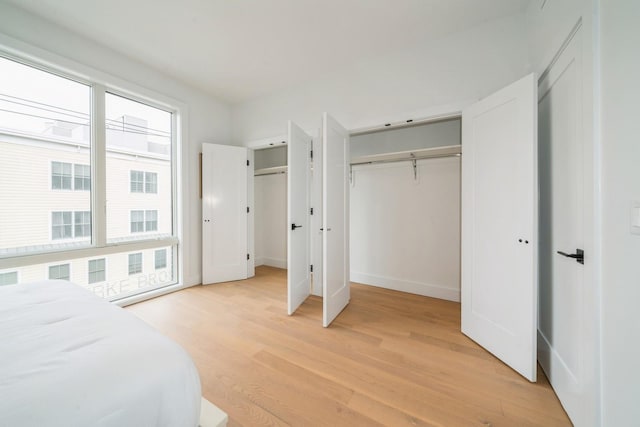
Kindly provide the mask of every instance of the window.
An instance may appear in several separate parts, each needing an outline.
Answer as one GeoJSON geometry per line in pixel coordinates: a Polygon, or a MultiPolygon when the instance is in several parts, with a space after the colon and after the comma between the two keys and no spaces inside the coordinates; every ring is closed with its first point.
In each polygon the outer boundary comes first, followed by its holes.
{"type": "Polygon", "coordinates": [[[52,189],[72,190],[72,163],[52,162],[52,189]]]}
{"type": "Polygon", "coordinates": [[[144,192],[144,172],[140,171],[136,171],[132,170],[130,173],[130,191],[133,193],[140,193],[144,192]]]}
{"type": "Polygon", "coordinates": [[[158,225],[157,216],[158,214],[156,210],[148,210],[146,211],[145,212],[145,231],[157,231],[158,229],[158,225]]]}
{"type": "Polygon", "coordinates": [[[167,264],[167,260],[166,249],[155,250],[155,268],[156,270],[166,268],[167,264]]]}
{"type": "Polygon", "coordinates": [[[70,264],[61,264],[59,265],[54,265],[49,267],[49,279],[53,279],[70,280],[70,264]]]}
{"type": "Polygon", "coordinates": [[[134,210],[136,211],[131,211],[131,216],[130,227],[131,233],[144,232],[144,211],[138,210],[134,210]]]}
{"type": "Polygon", "coordinates": [[[133,254],[129,254],[128,259],[128,269],[129,275],[137,274],[142,272],[142,253],[135,253],[133,254]]]}
{"type": "Polygon", "coordinates": [[[157,193],[157,173],[153,172],[148,172],[132,170],[130,172],[130,191],[133,193],[157,193]]]}
{"type": "Polygon", "coordinates": [[[4,285],[8,285],[17,284],[18,282],[18,273],[14,271],[15,272],[12,272],[0,273],[0,286],[4,285]]]}
{"type": "Polygon", "coordinates": [[[74,230],[76,238],[81,237],[91,237],[91,216],[90,211],[80,211],[74,213],[74,230]]]}
{"type": "Polygon", "coordinates": [[[72,215],[72,211],[65,211],[61,212],[52,212],[52,240],[63,239],[68,239],[73,238],[72,215]]]}
{"type": "Polygon", "coordinates": [[[74,190],[79,191],[90,191],[90,165],[74,164],[74,190]]]}
{"type": "Polygon", "coordinates": [[[157,173],[149,172],[145,172],[145,192],[148,193],[157,193],[157,173]]]}
{"type": "Polygon", "coordinates": [[[88,262],[88,282],[89,284],[101,282],[105,281],[106,279],[105,259],[103,257],[102,259],[90,260],[88,262]]]}
{"type": "MultiPolygon", "coordinates": [[[[143,103],[132,95],[122,96],[109,87],[109,76],[94,84],[84,73],[74,76],[70,70],[55,71],[48,65],[34,66],[4,57],[0,51],[0,257],[3,266],[13,268],[2,279],[3,283],[26,279],[69,278],[72,270],[74,282],[109,300],[121,298],[176,283],[179,264],[175,251],[180,243],[175,233],[176,164],[178,117],[168,105],[173,102],[159,94],[159,102],[150,100],[147,94],[143,103]],[[167,266],[154,271],[152,262],[156,249],[166,252],[158,256],[158,264],[167,266]],[[131,271],[142,271],[128,275],[130,254],[140,254],[131,258],[131,271]],[[91,211],[94,204],[100,207],[100,212],[91,211]],[[90,126],[93,122],[103,124],[94,129],[90,126]],[[126,191],[127,177],[131,188],[126,191]],[[50,258],[48,252],[57,252],[50,258]]],[[[127,91],[126,84],[117,91],[127,91]]]]}

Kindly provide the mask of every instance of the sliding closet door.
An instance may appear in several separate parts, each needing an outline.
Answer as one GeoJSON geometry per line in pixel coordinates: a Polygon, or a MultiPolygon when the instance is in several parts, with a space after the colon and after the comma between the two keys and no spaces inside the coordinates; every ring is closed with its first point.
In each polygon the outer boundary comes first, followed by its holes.
{"type": "Polygon", "coordinates": [[[248,278],[248,188],[247,184],[248,148],[211,144],[202,144],[202,189],[203,193],[202,210],[203,221],[202,228],[202,265],[202,284],[208,284],[248,278]]]}
{"type": "Polygon", "coordinates": [[[461,285],[462,331],[529,380],[536,381],[537,278],[537,89],[536,77],[532,74],[507,87],[464,110],[462,118],[462,277],[461,285]]]}
{"type": "Polygon", "coordinates": [[[323,141],[323,246],[323,326],[327,327],[347,305],[350,299],[349,228],[349,135],[345,128],[324,112],[322,129],[323,141]]]}
{"type": "Polygon", "coordinates": [[[288,315],[293,314],[309,295],[311,291],[310,254],[310,223],[309,219],[310,213],[310,163],[312,138],[303,131],[300,127],[289,121],[288,126],[288,149],[287,153],[288,175],[288,203],[287,214],[288,218],[287,261],[288,296],[288,315]]]}

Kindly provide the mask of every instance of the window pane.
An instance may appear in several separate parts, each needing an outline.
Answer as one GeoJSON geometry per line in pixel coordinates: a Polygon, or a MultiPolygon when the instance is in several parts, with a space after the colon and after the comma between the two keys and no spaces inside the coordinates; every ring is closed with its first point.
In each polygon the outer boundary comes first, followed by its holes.
{"type": "Polygon", "coordinates": [[[133,193],[143,193],[144,177],[144,172],[140,171],[136,171],[132,170],[130,174],[130,191],[133,193]]]}
{"type": "Polygon", "coordinates": [[[49,266],[49,279],[55,279],[70,280],[69,264],[63,264],[59,265],[49,266]]]}
{"type": "Polygon", "coordinates": [[[161,269],[166,267],[166,249],[155,250],[155,268],[156,270],[161,269]]]}
{"type": "Polygon", "coordinates": [[[88,283],[91,284],[105,281],[105,259],[90,260],[88,263],[88,283]]]}
{"type": "Polygon", "coordinates": [[[172,113],[107,92],[105,96],[106,124],[107,216],[107,241],[112,242],[173,236],[172,202],[172,113]],[[142,218],[133,214],[142,211],[142,218]],[[158,189],[164,190],[159,194],[158,189]]]}
{"type": "Polygon", "coordinates": [[[157,193],[157,173],[147,172],[145,174],[145,192],[148,193],[157,193]]]}
{"type": "Polygon", "coordinates": [[[90,190],[90,166],[88,165],[74,164],[74,190],[79,191],[90,190]]]}
{"type": "Polygon", "coordinates": [[[91,237],[91,217],[89,211],[85,211],[83,212],[75,212],[75,219],[74,223],[75,227],[74,231],[75,235],[75,238],[84,237],[91,237]]]}
{"type": "Polygon", "coordinates": [[[4,285],[8,285],[17,284],[18,280],[18,273],[14,271],[15,272],[12,272],[0,273],[0,286],[4,285]]]}
{"type": "Polygon", "coordinates": [[[90,114],[91,90],[89,86],[10,60],[0,57],[0,184],[0,256],[24,255],[33,252],[67,249],[72,245],[85,246],[91,242],[86,237],[76,241],[73,236],[72,211],[90,211],[91,191],[72,192],[74,180],[74,164],[90,165],[90,114]]]}
{"type": "Polygon", "coordinates": [[[142,272],[142,253],[137,253],[133,254],[129,254],[129,268],[128,266],[129,275],[140,273],[142,272]]]}

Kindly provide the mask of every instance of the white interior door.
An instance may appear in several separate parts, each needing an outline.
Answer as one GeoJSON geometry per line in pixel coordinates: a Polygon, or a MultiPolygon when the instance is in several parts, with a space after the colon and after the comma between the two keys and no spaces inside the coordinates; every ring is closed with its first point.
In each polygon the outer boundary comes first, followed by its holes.
{"type": "Polygon", "coordinates": [[[323,289],[323,230],[323,215],[322,202],[323,198],[322,183],[323,179],[322,172],[322,138],[314,138],[313,142],[312,175],[312,188],[311,193],[312,197],[311,202],[313,210],[313,214],[311,218],[311,247],[313,271],[312,276],[312,294],[318,296],[322,296],[323,289]]]}
{"type": "Polygon", "coordinates": [[[202,211],[203,222],[202,247],[203,256],[202,263],[203,284],[208,284],[248,278],[248,194],[247,178],[248,148],[212,144],[202,144],[202,188],[203,192],[202,211]]]}
{"type": "Polygon", "coordinates": [[[292,314],[310,294],[311,289],[310,256],[310,197],[309,193],[310,187],[310,155],[312,144],[312,138],[303,131],[300,127],[289,121],[288,126],[288,149],[287,153],[288,177],[288,199],[287,210],[288,222],[287,255],[288,315],[292,314]]]}
{"type": "Polygon", "coordinates": [[[531,74],[464,110],[462,117],[462,272],[461,282],[462,332],[487,349],[530,381],[536,381],[537,279],[537,84],[535,75],[531,74]]]}
{"type": "Polygon", "coordinates": [[[323,326],[327,327],[347,305],[350,299],[349,252],[349,135],[345,128],[324,112],[322,129],[323,147],[323,158],[322,162],[323,170],[323,300],[323,326]]]}
{"type": "Polygon", "coordinates": [[[583,126],[581,31],[579,29],[539,83],[540,223],[540,268],[539,361],[567,413],[575,425],[590,425],[594,418],[597,398],[590,394],[593,373],[597,371],[594,349],[588,347],[597,339],[585,281],[585,268],[590,268],[588,255],[592,254],[585,238],[585,225],[584,200],[590,190],[584,184],[585,160],[583,126]],[[570,254],[577,253],[577,248],[587,251],[587,259],[583,265],[578,260],[561,256],[558,251],[570,254]]]}

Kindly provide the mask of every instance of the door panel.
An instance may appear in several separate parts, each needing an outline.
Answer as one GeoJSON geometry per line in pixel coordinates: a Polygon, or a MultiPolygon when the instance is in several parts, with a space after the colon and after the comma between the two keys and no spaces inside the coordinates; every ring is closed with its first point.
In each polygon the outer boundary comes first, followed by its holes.
{"type": "Polygon", "coordinates": [[[595,335],[589,328],[591,315],[583,310],[586,304],[584,274],[590,253],[585,245],[584,193],[584,154],[582,128],[582,91],[581,30],[578,30],[539,84],[540,228],[540,294],[539,357],[540,363],[569,416],[575,425],[588,425],[589,415],[593,404],[586,403],[585,366],[592,366],[592,351],[587,350],[586,339],[595,335]],[[575,252],[576,248],[587,249],[586,265],[579,264],[575,260],[560,256],[556,251],[575,252]]]}
{"type": "Polygon", "coordinates": [[[236,280],[246,279],[248,272],[247,256],[248,252],[247,234],[247,168],[248,148],[209,144],[203,144],[202,174],[203,202],[202,244],[203,252],[202,266],[203,284],[215,283],[236,280]]]}
{"type": "Polygon", "coordinates": [[[462,271],[461,294],[463,332],[531,381],[536,380],[537,275],[537,111],[535,75],[530,75],[463,110],[462,120],[462,271]]]}
{"type": "Polygon", "coordinates": [[[350,297],[349,266],[349,179],[348,175],[349,165],[349,135],[345,128],[324,112],[322,129],[323,143],[323,272],[323,326],[327,327],[348,304],[350,297]]]}
{"type": "Polygon", "coordinates": [[[288,149],[287,154],[288,168],[288,207],[287,211],[288,221],[287,261],[288,295],[288,315],[293,314],[296,310],[309,295],[311,290],[310,255],[310,223],[309,218],[310,162],[311,138],[299,127],[292,122],[288,122],[288,149]]]}
{"type": "Polygon", "coordinates": [[[311,221],[312,230],[311,234],[312,256],[312,263],[314,267],[312,277],[312,294],[318,296],[323,296],[323,286],[323,211],[322,206],[323,194],[322,190],[323,186],[322,163],[322,138],[314,138],[313,142],[312,177],[312,205],[314,212],[311,221]]]}

